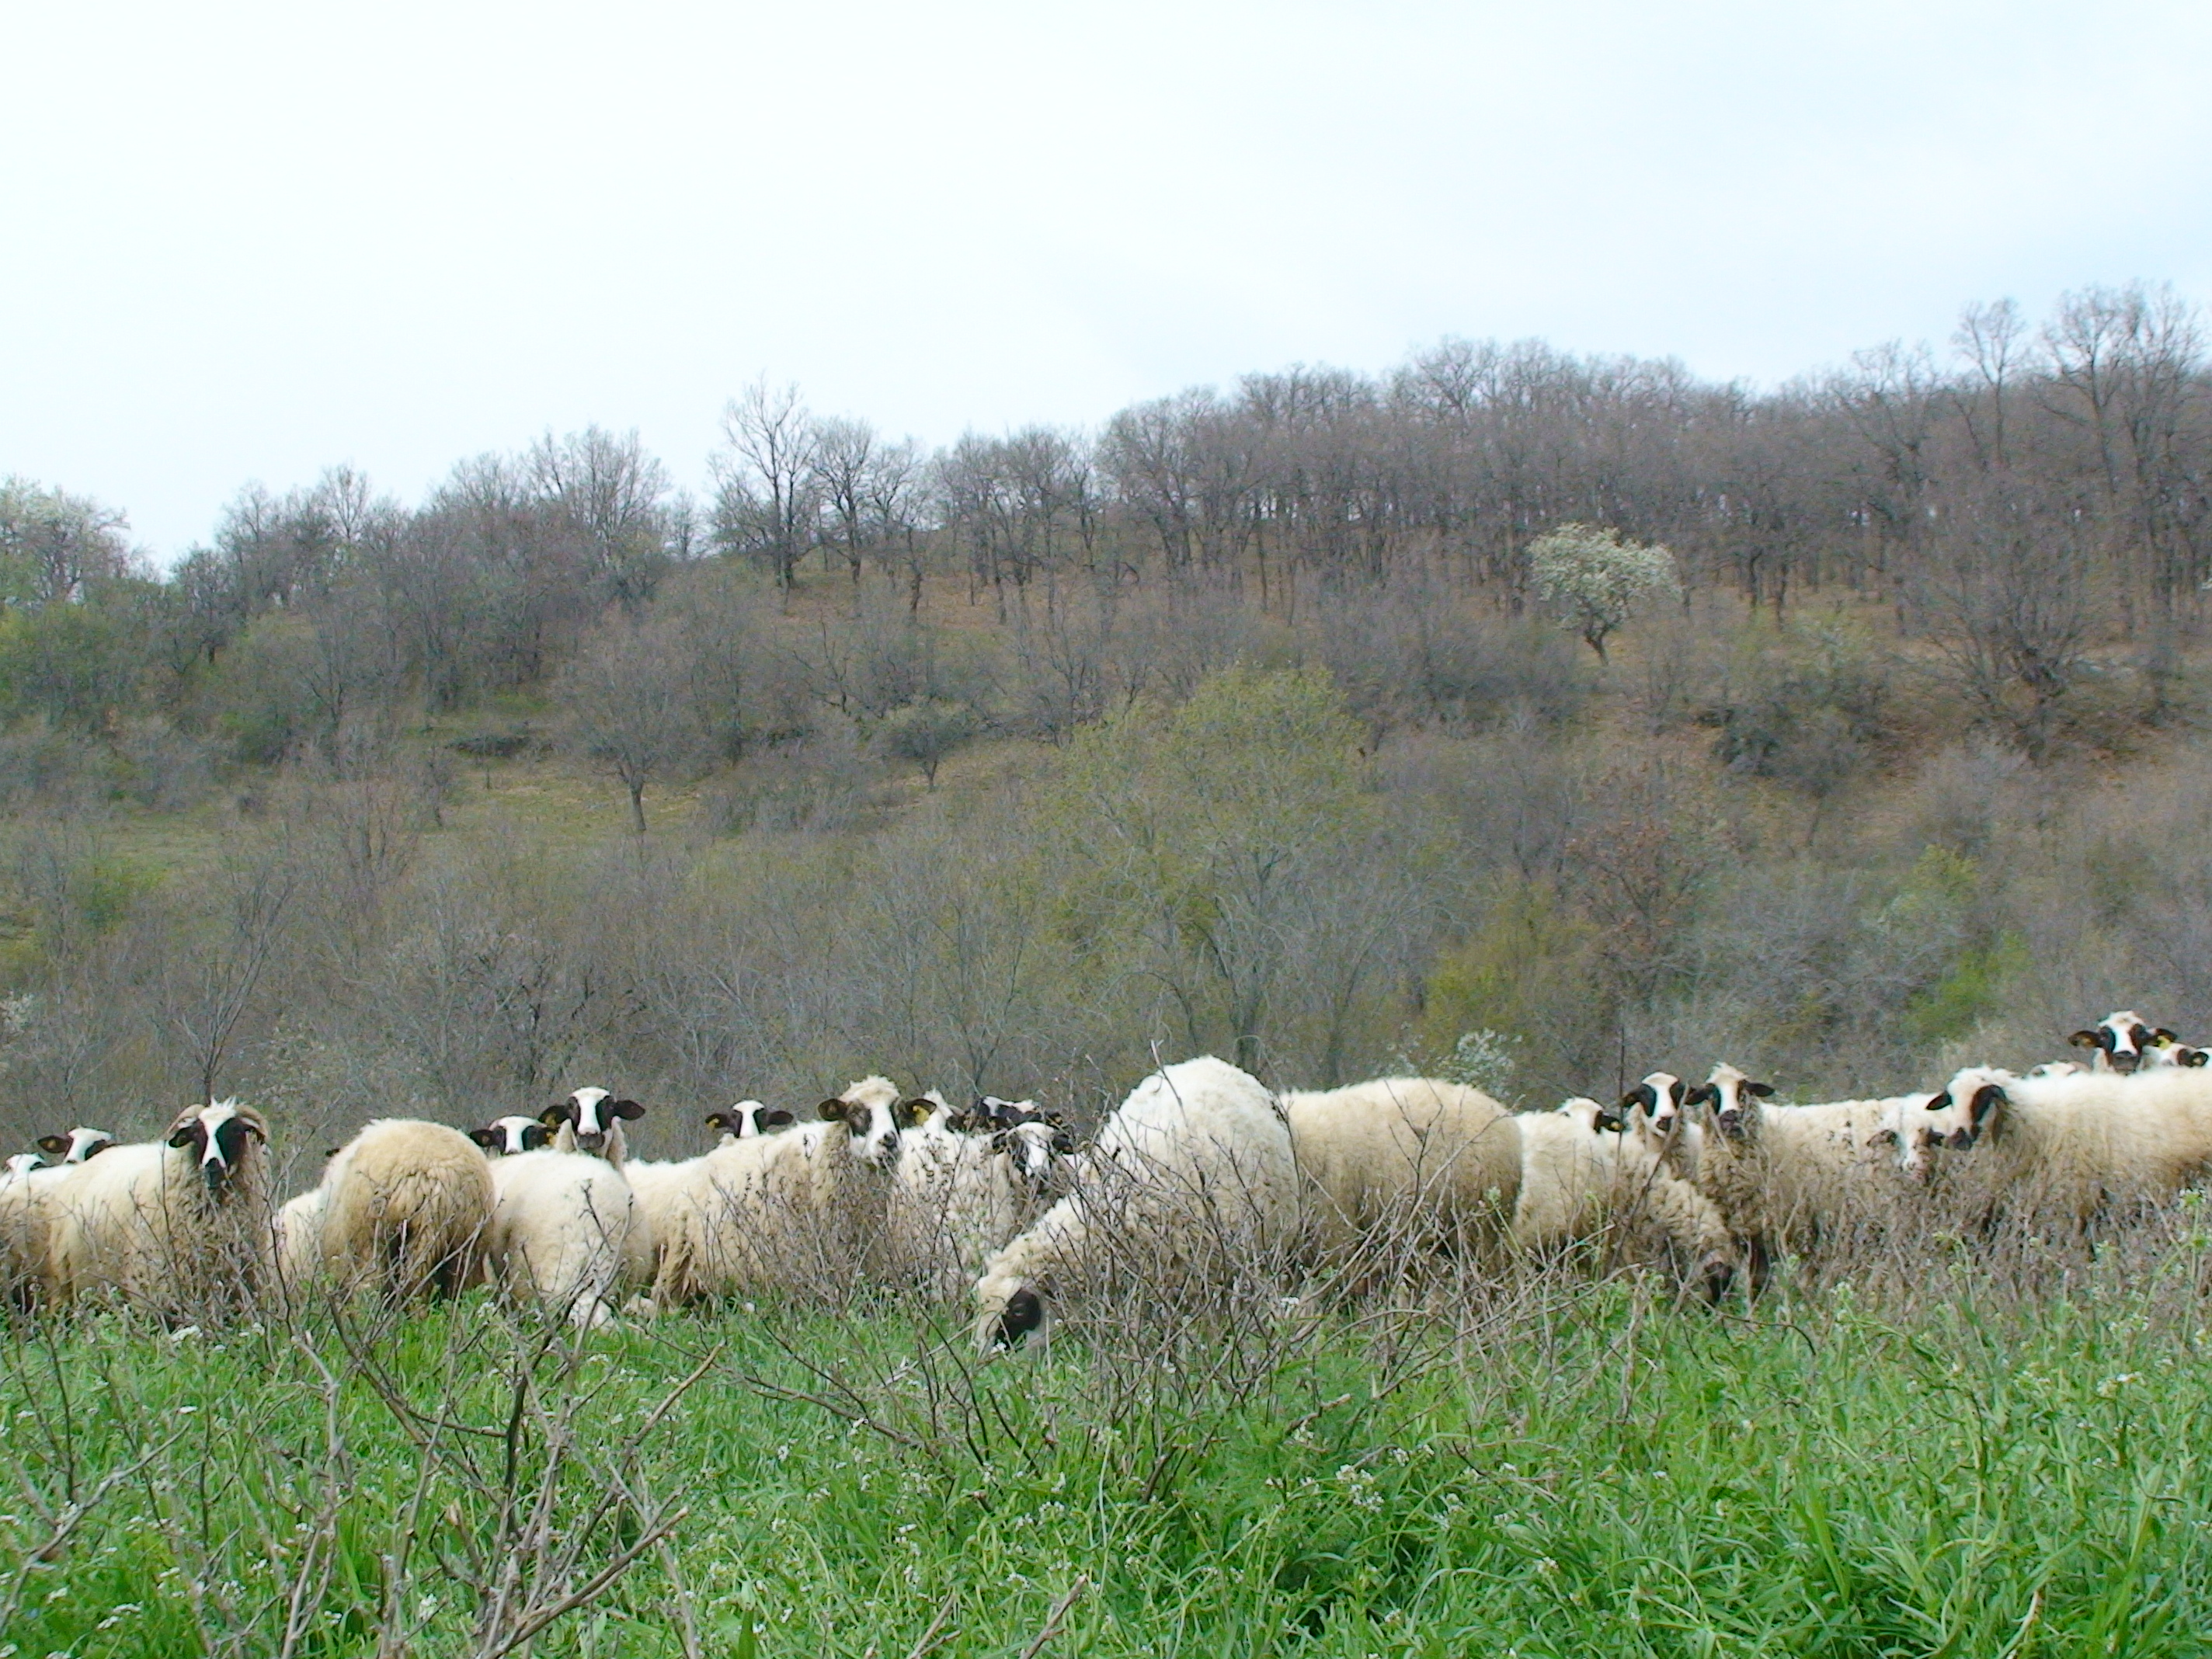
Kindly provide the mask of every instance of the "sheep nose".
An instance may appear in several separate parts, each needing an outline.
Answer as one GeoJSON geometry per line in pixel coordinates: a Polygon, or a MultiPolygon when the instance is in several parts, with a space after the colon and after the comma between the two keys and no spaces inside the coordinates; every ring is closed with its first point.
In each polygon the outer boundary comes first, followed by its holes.
{"type": "Polygon", "coordinates": [[[2122,1074],[2132,1073],[2138,1066],[2140,1056],[2133,1053],[2115,1053],[2110,1056],[2110,1064],[2114,1071],[2122,1074]]]}

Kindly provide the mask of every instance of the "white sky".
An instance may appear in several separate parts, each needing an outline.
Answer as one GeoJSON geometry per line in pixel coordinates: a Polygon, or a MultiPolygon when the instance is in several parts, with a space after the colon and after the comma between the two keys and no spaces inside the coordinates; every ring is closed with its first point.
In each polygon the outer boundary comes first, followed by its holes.
{"type": "Polygon", "coordinates": [[[2063,289],[2143,276],[2212,296],[2212,6],[2180,0],[1926,0],[1265,3],[149,3],[0,0],[0,468],[100,497],[164,560],[209,532],[221,503],[249,478],[282,489],[345,460],[410,501],[460,457],[586,424],[636,428],[686,483],[702,483],[723,401],[759,373],[800,383],[812,404],[933,441],[1034,420],[1092,423],[1128,401],[1304,360],[1376,369],[1443,334],[1546,337],[1567,349],[1679,356],[1700,374],[1772,382],[1888,337],[1944,339],[1963,301],[2014,295],[2035,315],[2063,289]]]}

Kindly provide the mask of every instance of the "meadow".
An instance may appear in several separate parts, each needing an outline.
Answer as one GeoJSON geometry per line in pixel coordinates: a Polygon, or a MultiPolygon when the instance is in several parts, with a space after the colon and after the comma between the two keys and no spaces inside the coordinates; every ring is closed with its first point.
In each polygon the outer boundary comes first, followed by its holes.
{"type": "Polygon", "coordinates": [[[161,1328],[114,1311],[47,1321],[0,1346],[9,1497],[0,1516],[0,1651],[13,1655],[2166,1655],[2204,1652],[2212,1623],[2212,1505],[2198,1467],[2209,1382],[2200,1297],[2212,1264],[2195,1201],[2150,1231],[2108,1238],[2096,1254],[2005,1273],[1953,1242],[1904,1275],[1784,1287],[1753,1307],[1679,1305],[1660,1282],[1555,1267],[1163,1322],[1134,1304],[1073,1322],[1042,1349],[979,1360],[957,1312],[860,1294],[841,1307],[766,1303],[574,1335],[476,1297],[405,1316],[319,1301],[230,1329],[161,1328]]]}

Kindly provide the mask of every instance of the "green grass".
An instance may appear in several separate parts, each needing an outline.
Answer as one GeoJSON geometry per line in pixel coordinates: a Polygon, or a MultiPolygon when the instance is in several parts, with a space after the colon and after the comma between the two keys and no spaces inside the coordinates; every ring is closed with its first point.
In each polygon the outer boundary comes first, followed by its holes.
{"type": "MultiPolygon", "coordinates": [[[[578,1443],[554,1513],[591,1565],[645,1537],[638,1517],[679,1504],[685,1516],[605,1592],[538,1639],[538,1654],[681,1655],[671,1576],[688,1589],[703,1652],[906,1656],[942,1614],[933,1653],[1019,1656],[1075,1590],[1042,1654],[1214,1656],[2185,1654],[2212,1650],[2212,1495],[2198,1467],[2212,1389],[2190,1317],[2112,1296],[2006,1310],[1958,1297],[1905,1320],[1779,1301],[1743,1319],[1673,1309],[1614,1285],[1579,1287],[1464,1333],[1420,1320],[1379,1341],[1374,1325],[1334,1327],[1238,1386],[1205,1379],[1203,1340],[1149,1368],[1067,1343],[971,1369],[908,1307],[678,1317],[593,1337],[572,1357],[578,1443]],[[634,1495],[594,1520],[586,1513],[612,1470],[634,1495]],[[647,1413],[704,1361],[700,1379],[641,1436],[647,1413]]],[[[0,1652],[94,1656],[279,1650],[287,1593],[330,1510],[336,1547],[299,1653],[372,1654],[386,1567],[425,1462],[320,1315],[286,1329],[175,1338],[109,1315],[7,1348],[0,1565],[9,1575],[40,1537],[15,1476],[57,1491],[67,1449],[79,1496],[142,1455],[146,1467],[110,1489],[57,1561],[36,1566],[0,1652]]],[[[419,1655],[467,1652],[474,1597],[437,1565],[496,1540],[501,1437],[511,1407],[505,1317],[474,1299],[422,1316],[368,1346],[426,1423],[443,1419],[406,1605],[419,1655]]],[[[520,1437],[524,1492],[543,1466],[542,1418],[520,1437]]],[[[537,1369],[549,1390],[563,1362],[556,1349],[537,1369]]]]}

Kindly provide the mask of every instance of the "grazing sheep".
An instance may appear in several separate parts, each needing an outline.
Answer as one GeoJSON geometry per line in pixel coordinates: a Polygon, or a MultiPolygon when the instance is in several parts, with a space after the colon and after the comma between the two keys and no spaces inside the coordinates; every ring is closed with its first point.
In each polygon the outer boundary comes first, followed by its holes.
{"type": "Polygon", "coordinates": [[[804,1291],[843,1289],[881,1262],[886,1218],[902,1135],[896,1118],[900,1091],[882,1077],[870,1077],[819,1104],[817,1121],[786,1133],[726,1140],[705,1155],[680,1166],[687,1172],[655,1195],[659,1263],[650,1298],[656,1310],[774,1285],[804,1291]]]}
{"type": "Polygon", "coordinates": [[[106,1290],[165,1312],[204,1306],[209,1299],[252,1294],[272,1263],[265,1122],[254,1109],[228,1099],[185,1110],[174,1121],[163,1141],[110,1147],[57,1182],[51,1194],[51,1288],[57,1301],[106,1290]]]}
{"type": "Polygon", "coordinates": [[[1634,1255],[1670,1255],[1681,1269],[1694,1271],[1708,1299],[1717,1300],[1732,1282],[1737,1267],[1735,1245],[1719,1211],[1694,1188],[1667,1170],[1653,1142],[1638,1135],[1600,1127],[1605,1112],[1596,1101],[1577,1097],[1553,1111],[1519,1113],[1511,1121],[1517,1133],[1522,1166],[1508,1235],[1516,1249],[1531,1254],[1553,1255],[1620,1224],[1634,1255]]]}
{"type": "Polygon", "coordinates": [[[2116,1205],[2164,1202],[2212,1170],[2212,1078],[2196,1068],[2148,1068],[2128,1073],[2094,1073],[2037,1079],[2018,1078],[1997,1067],[1969,1067],[1959,1072],[1919,1114],[1917,1131],[1899,1146],[1899,1164],[1910,1172],[1942,1174],[1948,1186],[1967,1194],[1987,1227],[2008,1212],[2084,1226],[2116,1205]]]}
{"type": "Polygon", "coordinates": [[[623,1172],[603,1158],[588,1154],[541,1148],[491,1158],[488,1166],[493,1187],[491,1217],[483,1236],[482,1253],[488,1269],[511,1296],[531,1300],[585,1327],[599,1326],[611,1318],[619,1285],[646,1283],[652,1274],[653,1247],[650,1228],[623,1172]]]}
{"type": "Polygon", "coordinates": [[[1308,1245],[1322,1261],[1340,1256],[1365,1240],[1413,1227],[1415,1248],[1495,1238],[1511,1213],[1522,1179],[1522,1158],[1514,1117],[1498,1102],[1472,1086],[1399,1076],[1324,1091],[1291,1091],[1280,1097],[1302,1184],[1308,1245]]]}
{"type": "Polygon", "coordinates": [[[1288,1128],[1274,1100],[1256,1079],[1208,1055],[1172,1065],[1145,1079],[1099,1128],[1083,1182],[988,1260],[975,1287],[979,1340],[986,1349],[1011,1346],[1043,1323],[1048,1299],[1115,1271],[1140,1273],[1155,1286],[1218,1287],[1233,1282],[1250,1265],[1278,1255],[1296,1242],[1301,1182],[1288,1128]]]}
{"type": "Polygon", "coordinates": [[[641,1118],[646,1109],[635,1100],[614,1098],[611,1091],[593,1085],[574,1090],[566,1100],[549,1109],[540,1120],[554,1131],[552,1149],[563,1152],[580,1152],[601,1158],[619,1170],[627,1159],[627,1146],[622,1122],[641,1118]]]}
{"type": "Polygon", "coordinates": [[[2090,1069],[2130,1075],[2142,1064],[2147,1050],[2154,1046],[2178,1042],[2175,1034],[2163,1028],[2151,1028],[2132,1009],[2112,1012],[2094,1026],[2073,1032],[2068,1040],[2071,1045],[2091,1050],[2090,1069]]]}
{"type": "Polygon", "coordinates": [[[493,1178],[486,1159],[470,1137],[441,1124],[416,1120],[372,1121],[332,1157],[323,1173],[318,1255],[335,1280],[349,1288],[369,1283],[393,1298],[460,1289],[474,1280],[475,1251],[493,1211],[493,1178]]]}

